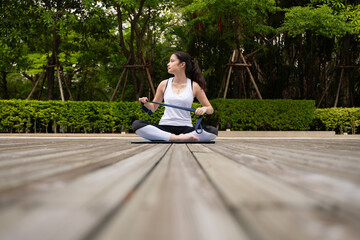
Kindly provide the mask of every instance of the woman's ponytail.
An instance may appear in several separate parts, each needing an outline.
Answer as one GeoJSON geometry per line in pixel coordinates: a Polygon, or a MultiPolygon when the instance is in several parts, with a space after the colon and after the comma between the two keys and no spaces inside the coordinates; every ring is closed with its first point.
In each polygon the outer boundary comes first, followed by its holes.
{"type": "Polygon", "coordinates": [[[204,77],[203,76],[197,60],[195,59],[193,59],[191,60],[192,64],[192,68],[190,74],[190,79],[192,79],[199,84],[202,89],[205,90],[206,88],[206,82],[204,77]]]}
{"type": "Polygon", "coordinates": [[[201,88],[205,91],[206,87],[206,82],[204,77],[203,76],[197,60],[192,58],[191,57],[188,53],[184,52],[175,52],[174,54],[176,55],[179,60],[180,64],[181,62],[185,62],[186,64],[185,70],[186,76],[192,80],[193,81],[197,82],[201,88]]]}

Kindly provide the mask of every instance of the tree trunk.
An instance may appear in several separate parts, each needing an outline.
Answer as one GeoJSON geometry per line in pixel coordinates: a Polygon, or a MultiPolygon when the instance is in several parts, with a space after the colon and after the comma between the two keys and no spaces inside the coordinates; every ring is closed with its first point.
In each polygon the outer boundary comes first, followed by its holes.
{"type": "Polygon", "coordinates": [[[5,99],[9,99],[9,95],[7,85],[7,78],[8,72],[2,71],[1,70],[2,82],[2,91],[3,89],[2,98],[5,99]]]}
{"type": "MultiPolygon", "coordinates": [[[[140,28],[139,21],[141,16],[142,16],[145,0],[141,0],[138,9],[132,8],[131,9],[124,7],[126,11],[125,11],[129,16],[131,29],[130,38],[126,45],[125,43],[123,33],[123,26],[122,28],[123,20],[123,13],[122,8],[120,4],[116,4],[117,17],[118,22],[119,36],[119,44],[121,48],[123,53],[127,59],[130,65],[143,65],[143,52],[142,54],[143,46],[144,36],[148,28],[150,16],[150,9],[144,22],[140,28]]],[[[135,67],[128,70],[130,70],[135,96],[137,100],[143,92],[145,83],[145,81],[141,68],[137,75],[135,67]]]]}
{"type": "Polygon", "coordinates": [[[135,99],[138,99],[140,97],[138,89],[138,86],[136,74],[134,69],[132,67],[130,70],[132,79],[133,81],[133,86],[135,95],[135,99]]]}
{"type": "Polygon", "coordinates": [[[60,37],[57,32],[57,28],[56,23],[57,25],[56,18],[55,20],[53,30],[52,55],[48,59],[48,67],[46,72],[46,76],[48,81],[48,91],[47,100],[52,100],[54,96],[55,76],[55,66],[58,62],[57,59],[60,42],[60,37]]]}
{"type": "Polygon", "coordinates": [[[48,65],[51,66],[47,68],[46,71],[46,76],[48,84],[47,86],[48,88],[47,96],[47,100],[52,100],[53,98],[54,91],[55,71],[53,65],[57,62],[55,61],[55,57],[53,54],[52,56],[48,58],[48,65]]]}
{"type": "MultiPolygon", "coordinates": [[[[344,70],[343,80],[341,88],[341,106],[346,107],[352,106],[351,101],[351,94],[352,90],[350,84],[350,76],[349,72],[353,69],[347,68],[343,68],[344,70]]],[[[342,64],[341,65],[347,66],[352,65],[352,63],[356,61],[356,57],[352,59],[352,51],[349,51],[351,47],[351,37],[350,35],[346,35],[343,39],[343,43],[341,56],[341,60],[342,64]]]]}

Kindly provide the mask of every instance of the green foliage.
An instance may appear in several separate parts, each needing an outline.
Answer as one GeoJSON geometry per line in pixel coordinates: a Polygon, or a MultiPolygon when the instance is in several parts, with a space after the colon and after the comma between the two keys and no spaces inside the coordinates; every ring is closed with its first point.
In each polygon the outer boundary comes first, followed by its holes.
{"type": "Polygon", "coordinates": [[[360,5],[355,5],[357,6],[352,7],[352,13],[350,17],[349,18],[351,23],[354,27],[354,31],[357,33],[359,38],[360,38],[360,5]]]}
{"type": "MultiPolygon", "coordinates": [[[[79,102],[69,101],[65,102],[55,101],[0,100],[0,132],[19,132],[55,132],[86,133],[92,132],[109,133],[120,133],[123,125],[126,132],[132,132],[131,125],[134,120],[139,119],[148,121],[152,123],[158,123],[164,111],[164,107],[160,106],[156,112],[150,116],[143,112],[138,102],[114,102],[110,103],[89,101],[79,102]]],[[[240,131],[265,130],[331,130],[341,131],[344,126],[352,130],[353,135],[358,131],[360,124],[360,108],[341,108],[315,109],[315,103],[311,100],[249,100],[227,99],[215,99],[210,101],[215,110],[214,114],[205,116],[203,124],[216,126],[221,130],[225,130],[227,122],[231,124],[231,129],[240,131]]],[[[199,103],[194,103],[193,108],[201,107],[199,103]]],[[[194,125],[198,116],[193,116],[192,120],[194,125]]]]}
{"type": "Polygon", "coordinates": [[[49,54],[32,53],[27,55],[27,58],[29,62],[28,73],[32,75],[38,74],[42,72],[43,71],[42,67],[46,65],[49,54]]]}
{"type": "Polygon", "coordinates": [[[360,126],[360,108],[328,108],[326,109],[317,109],[316,114],[315,112],[314,127],[318,130],[334,130],[338,132],[342,132],[342,128],[345,127],[350,130],[354,134],[356,133],[356,129],[360,126]]]}
{"type": "Polygon", "coordinates": [[[341,37],[347,34],[359,33],[359,27],[357,23],[359,22],[359,6],[344,5],[344,1],[340,0],[334,0],[330,1],[324,0],[314,0],[312,6],[307,6],[303,7],[297,6],[287,10],[283,27],[288,30],[292,36],[296,36],[310,30],[318,34],[330,38],[335,37],[341,37]]]}
{"type": "MultiPolygon", "coordinates": [[[[176,26],[172,28],[174,32],[178,37],[178,41],[177,45],[180,46],[192,56],[198,59],[200,66],[207,81],[208,90],[207,92],[209,99],[213,99],[217,97],[221,84],[221,80],[227,71],[225,64],[229,62],[229,58],[234,49],[243,48],[248,53],[259,47],[265,37],[273,35],[277,30],[269,24],[270,15],[275,13],[277,9],[275,0],[261,0],[257,1],[247,0],[195,0],[178,3],[181,7],[181,12],[186,24],[185,26],[176,26]],[[245,49],[250,47],[252,49],[245,49]]],[[[231,81],[236,82],[240,82],[238,71],[231,76],[231,81]]],[[[228,97],[231,93],[233,88],[230,85],[228,97]]],[[[233,96],[235,99],[239,96],[233,96]]],[[[240,71],[240,68],[235,69],[240,71]]]]}
{"type": "MultiPolygon", "coordinates": [[[[47,132],[50,127],[53,132],[77,132],[81,133],[96,132],[106,133],[115,132],[120,132],[123,125],[126,131],[130,133],[132,122],[137,119],[146,120],[154,123],[158,123],[164,111],[164,107],[160,106],[158,109],[151,117],[143,112],[138,102],[115,102],[111,103],[86,101],[82,102],[66,101],[68,102],[54,101],[1,100],[0,103],[0,132],[47,132]]],[[[314,101],[272,100],[246,100],[224,99],[216,99],[211,101],[216,113],[212,115],[205,115],[204,124],[218,126],[220,130],[224,130],[227,122],[231,124],[233,130],[308,130],[314,116],[314,101]]],[[[194,108],[200,107],[200,103],[193,103],[194,108]]],[[[193,116],[192,120],[194,125],[197,119],[197,116],[193,116]]]]}
{"type": "Polygon", "coordinates": [[[25,44],[21,44],[11,47],[9,47],[6,43],[2,43],[0,40],[0,71],[3,72],[7,72],[9,73],[23,70],[29,63],[26,54],[28,52],[28,48],[25,44]]]}
{"type": "Polygon", "coordinates": [[[264,33],[274,31],[274,29],[266,23],[269,13],[273,13],[277,10],[274,0],[260,0],[256,1],[250,0],[197,0],[183,8],[182,12],[185,14],[194,14],[195,17],[189,24],[199,23],[204,26],[204,31],[211,29],[216,35],[218,21],[221,20],[222,28],[224,32],[222,39],[235,47],[234,44],[239,40],[246,40],[241,42],[242,45],[248,40],[252,38],[256,33],[260,32],[264,33]]]}
{"type": "MultiPolygon", "coordinates": [[[[120,44],[121,33],[123,34],[125,48],[133,51],[133,64],[142,64],[142,55],[150,66],[150,73],[156,87],[161,80],[169,77],[165,67],[170,55],[174,50],[183,50],[189,52],[199,63],[208,84],[207,95],[209,99],[217,98],[223,78],[228,70],[227,65],[233,49],[242,48],[248,63],[252,64],[250,69],[264,98],[319,99],[329,83],[330,87],[321,106],[331,106],[334,101],[337,83],[340,78],[339,65],[357,66],[359,62],[360,12],[359,1],[331,0],[288,1],[284,0],[193,0],[177,1],[155,0],[106,0],[102,1],[90,0],[66,0],[62,1],[48,0],[12,0],[0,5],[0,63],[1,97],[6,99],[19,98],[24,99],[28,96],[44,65],[56,66],[55,56],[57,56],[64,74],[63,82],[68,84],[74,100],[85,101],[109,101],[123,68],[129,56],[120,44]],[[122,20],[123,31],[119,33],[119,16],[122,20]],[[289,31],[278,34],[281,26],[289,31]],[[117,11],[118,4],[123,15],[118,16],[117,11]],[[140,11],[140,3],[144,3],[140,11]]],[[[339,105],[344,106],[360,105],[360,82],[357,68],[346,68],[343,77],[344,84],[340,93],[339,105]]],[[[234,67],[228,91],[228,98],[255,98],[254,89],[244,68],[234,67]]],[[[46,73],[32,97],[40,99],[61,99],[55,69],[47,67],[46,73]],[[45,94],[54,90],[51,96],[45,94]]],[[[151,95],[145,73],[137,68],[135,74],[129,74],[123,100],[130,101],[135,100],[137,95],[151,95]]],[[[120,88],[114,100],[120,100],[124,81],[124,77],[120,88]]],[[[64,85],[65,99],[70,99],[64,85]]]]}
{"type": "Polygon", "coordinates": [[[208,116],[210,117],[209,121],[211,125],[218,125],[221,130],[225,129],[227,123],[230,123],[232,130],[310,130],[310,125],[314,117],[315,102],[311,100],[249,100],[227,99],[216,99],[211,102],[215,110],[215,114],[208,116]]]}
{"type": "Polygon", "coordinates": [[[84,133],[93,132],[107,133],[114,132],[120,132],[123,125],[127,132],[131,131],[131,125],[134,120],[139,119],[147,120],[154,123],[159,122],[165,108],[161,107],[150,117],[143,112],[138,102],[114,102],[110,103],[90,101],[69,101],[65,102],[57,101],[13,100],[0,100],[0,132],[48,132],[49,128],[54,132],[56,127],[56,132],[84,133]]]}

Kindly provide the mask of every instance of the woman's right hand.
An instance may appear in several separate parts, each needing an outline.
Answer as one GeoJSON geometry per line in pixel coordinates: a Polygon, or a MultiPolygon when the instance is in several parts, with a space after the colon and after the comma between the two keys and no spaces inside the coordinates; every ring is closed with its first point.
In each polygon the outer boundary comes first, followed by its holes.
{"type": "Polygon", "coordinates": [[[144,104],[148,102],[148,98],[146,97],[141,97],[143,98],[139,98],[139,102],[141,103],[145,103],[144,104]]]}
{"type": "Polygon", "coordinates": [[[147,97],[143,97],[138,99],[140,103],[144,104],[145,107],[153,112],[156,111],[156,108],[154,108],[154,104],[148,102],[148,98],[147,97]]]}

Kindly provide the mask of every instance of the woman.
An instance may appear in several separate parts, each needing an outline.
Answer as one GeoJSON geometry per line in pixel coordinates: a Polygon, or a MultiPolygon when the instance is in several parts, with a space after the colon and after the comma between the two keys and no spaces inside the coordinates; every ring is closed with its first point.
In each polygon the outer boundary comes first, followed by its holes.
{"type": "MultiPolygon", "coordinates": [[[[168,73],[173,74],[175,77],[164,80],[159,84],[153,102],[162,102],[164,98],[165,103],[184,107],[191,108],[195,96],[201,104],[203,106],[196,109],[195,114],[199,115],[208,114],[212,114],[214,111],[204,91],[206,83],[196,60],[193,60],[189,54],[184,52],[176,52],[171,55],[169,63],[167,65],[168,73]]],[[[204,126],[202,133],[198,134],[192,124],[190,112],[169,107],[165,107],[164,113],[158,125],[149,123],[141,120],[135,120],[132,125],[133,131],[138,135],[149,140],[176,141],[209,141],[215,139],[218,133],[217,128],[210,126],[204,126]]],[[[141,97],[139,102],[144,104],[145,107],[153,112],[157,110],[159,104],[149,103],[147,97],[141,97]]]]}

